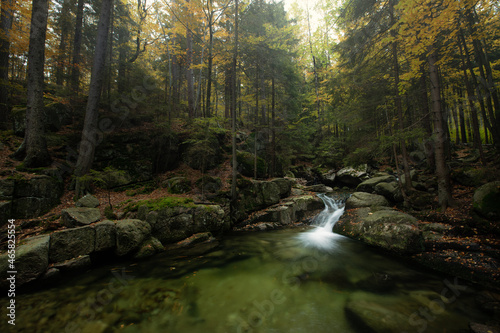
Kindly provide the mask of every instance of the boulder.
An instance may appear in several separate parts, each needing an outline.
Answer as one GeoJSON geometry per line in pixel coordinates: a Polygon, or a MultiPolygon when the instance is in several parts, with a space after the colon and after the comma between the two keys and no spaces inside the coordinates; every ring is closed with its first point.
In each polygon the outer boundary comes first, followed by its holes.
{"type": "Polygon", "coordinates": [[[100,251],[104,251],[114,249],[116,246],[116,224],[111,221],[107,220],[95,224],[93,227],[95,230],[96,235],[95,240],[95,250],[96,252],[100,251]]]}
{"type": "Polygon", "coordinates": [[[11,111],[11,115],[14,134],[19,137],[24,137],[26,128],[26,107],[14,107],[11,111]]]}
{"type": "Polygon", "coordinates": [[[374,188],[374,193],[380,195],[381,195],[390,200],[394,202],[403,202],[403,197],[401,191],[397,182],[392,182],[388,183],[386,182],[382,182],[377,184],[376,184],[374,188]]]}
{"type": "Polygon", "coordinates": [[[188,227],[189,232],[193,234],[197,233],[208,232],[219,233],[225,230],[228,230],[230,226],[229,224],[229,220],[226,219],[224,210],[218,205],[198,205],[192,212],[193,220],[193,224],[188,227]]]}
{"type": "Polygon", "coordinates": [[[305,189],[307,191],[322,193],[329,193],[333,192],[333,189],[323,184],[315,184],[317,185],[306,186],[305,189]]]}
{"type": "Polygon", "coordinates": [[[86,208],[79,207],[75,208],[69,208],[61,210],[62,216],[62,224],[70,228],[88,225],[95,222],[99,221],[101,218],[100,210],[97,208],[86,208]]]}
{"type": "MultiPolygon", "coordinates": [[[[237,159],[238,171],[243,175],[247,177],[254,177],[255,173],[254,168],[255,170],[255,155],[251,153],[247,152],[243,152],[239,151],[241,152],[237,152],[237,159]]],[[[257,156],[257,173],[256,171],[257,178],[264,178],[267,173],[267,164],[265,160],[257,156]]]]}
{"type": "Polygon", "coordinates": [[[1,227],[7,223],[8,219],[12,217],[11,210],[11,201],[0,201],[0,227],[1,227]]]}
{"type": "Polygon", "coordinates": [[[149,257],[164,250],[164,247],[161,242],[157,239],[153,237],[151,237],[151,238],[147,240],[142,244],[140,248],[134,256],[135,259],[140,259],[144,258],[149,257]]]}
{"type": "Polygon", "coordinates": [[[222,182],[220,178],[211,177],[211,176],[206,175],[196,181],[196,185],[205,192],[212,193],[217,193],[222,187],[222,182]]]}
{"type": "Polygon", "coordinates": [[[177,167],[181,159],[180,151],[179,147],[180,143],[177,134],[173,132],[169,132],[171,133],[156,135],[153,139],[153,173],[158,174],[173,170],[177,167]]]}
{"type": "Polygon", "coordinates": [[[322,180],[321,180],[326,186],[333,187],[335,186],[336,174],[334,170],[331,170],[326,173],[322,173],[321,176],[322,180]]]}
{"type": "Polygon", "coordinates": [[[44,214],[55,206],[60,203],[60,198],[63,192],[63,184],[52,177],[41,175],[28,180],[26,179],[16,180],[13,193],[12,210],[12,218],[24,219],[37,217],[44,214]]]}
{"type": "Polygon", "coordinates": [[[0,182],[0,200],[11,200],[13,196],[14,192],[15,181],[12,179],[1,179],[0,182]]]}
{"type": "Polygon", "coordinates": [[[344,185],[351,187],[355,187],[361,183],[369,178],[368,173],[368,166],[365,164],[357,167],[347,167],[342,169],[338,171],[336,177],[338,181],[344,185]]]}
{"type": "Polygon", "coordinates": [[[78,257],[78,256],[90,254],[95,250],[95,230],[89,226],[85,226],[54,232],[50,237],[50,243],[49,258],[51,262],[59,262],[78,257]]]}
{"type": "MultiPolygon", "coordinates": [[[[17,246],[14,267],[17,272],[16,277],[16,286],[20,286],[38,278],[46,271],[49,263],[49,243],[50,237],[46,235],[27,239],[25,243],[17,246]]],[[[11,270],[12,270],[8,261],[8,253],[0,255],[0,274],[1,278],[0,285],[1,288],[8,287],[8,280],[5,280],[10,276],[6,273],[11,270]]]]}
{"type": "Polygon", "coordinates": [[[95,208],[99,206],[99,204],[100,204],[98,199],[90,194],[87,194],[81,198],[75,203],[76,207],[91,208],[95,208]]]}
{"type": "Polygon", "coordinates": [[[356,187],[356,191],[363,192],[371,193],[375,193],[375,188],[377,184],[382,183],[389,183],[396,182],[396,177],[395,177],[391,175],[386,175],[388,176],[382,176],[371,178],[369,179],[364,181],[356,187]]]}
{"type": "Polygon", "coordinates": [[[281,199],[290,196],[293,182],[291,180],[284,178],[276,178],[271,181],[271,182],[276,184],[278,187],[281,199]]]}
{"type": "Polygon", "coordinates": [[[129,220],[125,220],[117,221],[116,226],[116,248],[115,253],[120,256],[123,256],[131,253],[139,249],[140,245],[151,235],[151,226],[146,222],[139,220],[135,220],[131,219],[129,220]]]}
{"type": "Polygon", "coordinates": [[[490,220],[500,220],[500,181],[496,181],[494,182],[488,183],[478,188],[475,192],[473,196],[473,207],[474,211],[478,213],[483,217],[490,220]]]}
{"type": "Polygon", "coordinates": [[[392,252],[400,254],[417,253],[423,251],[423,238],[421,230],[419,230],[416,218],[407,214],[387,208],[379,210],[372,208],[361,208],[354,211],[350,214],[345,214],[341,218],[335,225],[333,230],[338,233],[356,239],[360,240],[370,245],[376,246],[392,252]]]}
{"type": "Polygon", "coordinates": [[[165,186],[166,187],[168,188],[170,193],[177,194],[182,194],[191,191],[191,182],[185,177],[174,177],[167,180],[165,186]]]}
{"type": "Polygon", "coordinates": [[[346,209],[360,208],[364,207],[381,206],[389,206],[389,203],[386,198],[380,195],[363,192],[354,192],[346,201],[346,209]]]}

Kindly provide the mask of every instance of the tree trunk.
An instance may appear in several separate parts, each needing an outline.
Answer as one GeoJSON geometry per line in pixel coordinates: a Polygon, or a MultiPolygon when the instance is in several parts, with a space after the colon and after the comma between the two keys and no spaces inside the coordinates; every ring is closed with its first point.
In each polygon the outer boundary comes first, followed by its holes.
{"type": "Polygon", "coordinates": [[[10,31],[12,27],[12,22],[13,12],[12,8],[13,4],[13,0],[2,0],[1,9],[0,28],[3,34],[0,34],[0,129],[8,129],[8,124],[10,112],[9,97],[9,78],[8,74],[9,66],[10,44],[10,31]]]}
{"type": "Polygon", "coordinates": [[[207,76],[206,99],[206,117],[211,117],[212,113],[211,108],[211,100],[212,78],[213,54],[213,13],[211,9],[213,0],[209,0],[209,7],[210,5],[209,12],[210,10],[208,27],[209,31],[209,48],[208,61],[207,76]]]}
{"type": "Polygon", "coordinates": [[[446,156],[445,141],[447,140],[443,122],[443,115],[441,105],[441,99],[439,77],[437,63],[438,59],[436,50],[432,50],[428,56],[431,87],[432,109],[434,124],[434,137],[435,151],[436,173],[438,184],[438,197],[439,203],[443,211],[451,204],[452,200],[450,177],[448,168],[446,162],[446,156]]]}
{"type": "Polygon", "coordinates": [[[50,165],[51,159],[47,147],[45,138],[43,100],[44,73],[45,51],[45,42],[47,26],[48,10],[48,0],[33,0],[30,36],[30,41],[28,55],[27,105],[26,118],[26,129],[24,141],[21,147],[21,152],[25,150],[26,154],[24,161],[25,166],[31,168],[46,166],[50,165]]]}
{"type": "MultiPolygon", "coordinates": [[[[102,139],[102,135],[97,127],[98,115],[98,108],[103,82],[103,76],[105,65],[109,26],[113,0],[103,0],[100,14],[97,34],[97,38],[94,56],[88,100],[87,104],[82,138],[80,143],[78,160],[76,164],[75,175],[80,177],[86,174],[90,171],[93,161],[96,147],[102,139]]],[[[77,180],[76,192],[77,196],[82,195],[86,189],[81,186],[85,184],[77,180]]]]}
{"type": "Polygon", "coordinates": [[[239,1],[235,0],[235,37],[233,57],[232,72],[233,90],[231,102],[232,130],[232,172],[231,195],[231,214],[234,219],[235,213],[235,207],[237,199],[237,194],[236,187],[237,177],[236,136],[236,88],[236,75],[238,56],[238,37],[239,5],[239,1]]]}
{"type": "MultiPolygon", "coordinates": [[[[394,91],[395,97],[395,101],[396,109],[399,120],[399,130],[401,133],[404,132],[403,113],[402,108],[401,97],[399,93],[399,84],[400,80],[399,73],[399,66],[398,57],[397,42],[393,41],[391,47],[392,45],[392,57],[394,74],[395,84],[394,91]]],[[[410,174],[406,144],[404,138],[400,140],[401,152],[402,153],[405,181],[404,185],[407,192],[413,188],[410,174]]],[[[394,7],[393,0],[390,0],[390,11],[391,25],[395,24],[394,19],[394,7]]],[[[390,33],[395,39],[397,33],[393,28],[390,33]]]]}
{"type": "MultiPolygon", "coordinates": [[[[474,95],[474,90],[471,86],[469,78],[468,79],[466,60],[470,68],[472,65],[468,56],[468,51],[465,39],[462,33],[459,36],[459,50],[461,55],[462,65],[468,98],[471,111],[473,133],[473,142],[474,148],[478,149],[482,163],[486,164],[481,141],[476,105],[474,103],[475,96],[474,95]],[[464,48],[461,47],[463,43],[464,48]]],[[[485,114],[484,108],[483,104],[483,111],[485,114]]],[[[487,123],[487,119],[483,120],[487,123]]],[[[475,80],[475,77],[472,78],[475,80]]]]}
{"type": "Polygon", "coordinates": [[[271,160],[271,170],[270,175],[271,177],[275,177],[276,173],[276,143],[275,122],[275,114],[276,108],[275,97],[276,93],[275,88],[275,80],[273,75],[272,80],[272,96],[271,117],[271,145],[272,149],[271,160]]]}
{"type": "MultiPolygon", "coordinates": [[[[431,121],[429,105],[428,100],[427,88],[426,75],[422,74],[420,78],[420,104],[422,108],[423,120],[423,126],[426,133],[427,137],[424,141],[424,151],[426,155],[427,159],[427,165],[432,172],[435,168],[435,161],[434,148],[432,142],[432,133],[433,133],[431,121]]],[[[421,73],[425,73],[423,69],[421,73]]]]}
{"type": "Polygon", "coordinates": [[[75,28],[73,47],[72,73],[71,76],[71,88],[75,93],[79,93],[80,77],[81,50],[82,40],[83,18],[83,12],[85,1],[83,0],[78,0],[77,9],[75,28]]]}
{"type": "MultiPolygon", "coordinates": [[[[186,76],[187,84],[188,114],[190,118],[195,118],[195,103],[194,80],[194,73],[192,68],[193,58],[193,48],[192,33],[188,22],[186,26],[186,42],[187,46],[186,61],[186,76]]],[[[186,2],[190,3],[190,0],[186,0],[186,2]]]]}

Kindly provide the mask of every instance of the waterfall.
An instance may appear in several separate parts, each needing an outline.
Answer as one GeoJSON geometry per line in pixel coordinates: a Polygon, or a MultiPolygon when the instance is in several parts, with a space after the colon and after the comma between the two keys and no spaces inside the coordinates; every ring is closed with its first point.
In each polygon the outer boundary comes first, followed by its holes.
{"type": "Polygon", "coordinates": [[[321,198],[325,205],[324,210],[313,220],[312,226],[315,228],[299,235],[299,239],[306,247],[314,247],[329,251],[333,250],[336,247],[335,240],[340,238],[344,238],[343,236],[333,233],[332,229],[335,224],[340,218],[344,212],[345,207],[344,205],[345,199],[335,199],[323,194],[318,194],[318,197],[321,198]]]}

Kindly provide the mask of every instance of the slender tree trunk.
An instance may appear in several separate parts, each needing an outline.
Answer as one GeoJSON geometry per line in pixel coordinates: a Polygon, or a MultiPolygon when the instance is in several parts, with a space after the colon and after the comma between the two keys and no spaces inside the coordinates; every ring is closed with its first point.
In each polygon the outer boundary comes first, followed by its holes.
{"type": "MultiPolygon", "coordinates": [[[[79,149],[79,156],[76,164],[75,175],[80,177],[88,173],[90,170],[94,159],[95,149],[102,139],[102,133],[98,128],[97,124],[98,118],[98,108],[103,82],[103,77],[106,59],[106,54],[111,13],[113,0],[103,0],[99,19],[96,44],[94,56],[88,100],[87,104],[83,131],[79,149]]],[[[77,196],[82,195],[86,189],[81,187],[86,185],[77,180],[76,192],[77,196]]]]}
{"type": "MultiPolygon", "coordinates": [[[[395,84],[394,91],[395,97],[395,101],[396,109],[398,117],[399,130],[402,134],[404,131],[404,124],[401,97],[399,93],[399,84],[400,80],[399,73],[398,50],[397,42],[393,41],[392,44],[392,57],[394,74],[395,84]]],[[[400,143],[404,169],[405,181],[404,185],[407,192],[408,192],[413,188],[410,173],[406,143],[404,139],[400,139],[400,143]]],[[[390,9],[391,25],[395,24],[394,15],[394,4],[392,0],[390,2],[390,9]]],[[[396,39],[397,32],[393,28],[391,31],[391,35],[396,39]]]]}
{"type": "MultiPolygon", "coordinates": [[[[465,118],[464,110],[464,106],[461,101],[460,103],[459,101],[459,118],[460,126],[461,140],[464,144],[468,142],[466,133],[465,118]]],[[[460,96],[463,97],[463,92],[464,91],[460,90],[460,96]]]]}
{"type": "Polygon", "coordinates": [[[67,44],[67,40],[68,34],[71,24],[69,15],[70,7],[69,0],[64,0],[62,6],[60,18],[61,23],[61,37],[59,45],[56,68],[56,84],[61,87],[64,83],[65,71],[65,60],[67,44]]]}
{"type": "Polygon", "coordinates": [[[213,13],[211,9],[213,0],[209,0],[209,9],[210,13],[208,30],[209,28],[209,48],[208,61],[207,76],[206,99],[206,116],[210,118],[212,114],[211,107],[211,100],[212,78],[213,56],[213,13]]]}
{"type": "MultiPolygon", "coordinates": [[[[480,137],[480,133],[478,121],[478,116],[476,106],[474,103],[475,98],[474,94],[474,90],[471,85],[467,72],[466,59],[469,67],[473,66],[472,65],[468,56],[468,52],[466,42],[463,34],[459,34],[459,49],[461,56],[462,65],[466,87],[468,98],[469,103],[471,111],[473,133],[473,142],[474,148],[478,149],[483,166],[486,163],[484,155],[481,141],[480,137]],[[464,48],[461,48],[463,44],[464,48]]],[[[484,104],[483,106],[483,113],[484,111],[484,104]]],[[[475,80],[475,77],[472,79],[475,80]]],[[[487,122],[487,119],[484,120],[487,122]]]]}
{"type": "Polygon", "coordinates": [[[73,45],[72,67],[71,78],[71,88],[75,93],[79,93],[80,77],[81,50],[82,40],[83,18],[83,12],[85,1],[83,0],[78,0],[77,9],[75,28],[74,38],[73,45]]]}
{"type": "Polygon", "coordinates": [[[439,77],[437,65],[438,58],[436,50],[431,50],[428,58],[431,86],[432,110],[434,121],[434,128],[435,152],[436,172],[438,183],[438,197],[439,203],[443,211],[452,204],[452,199],[450,177],[448,167],[446,163],[446,155],[445,140],[447,140],[443,122],[443,115],[441,105],[441,99],[439,77]]]}
{"type": "MultiPolygon", "coordinates": [[[[433,133],[431,120],[427,90],[426,74],[422,74],[420,78],[420,104],[422,108],[423,120],[423,126],[426,133],[427,137],[424,141],[424,151],[426,155],[427,159],[427,164],[430,170],[434,172],[435,166],[435,162],[434,147],[432,143],[432,135],[433,133]]],[[[423,69],[421,73],[425,73],[423,69]]]]}
{"type": "Polygon", "coordinates": [[[271,177],[275,177],[276,173],[276,141],[275,120],[276,106],[275,99],[276,95],[275,84],[275,80],[273,75],[272,80],[272,96],[271,117],[271,145],[272,149],[271,160],[271,174],[270,172],[271,177]]]}
{"type": "Polygon", "coordinates": [[[0,34],[0,129],[8,129],[8,124],[10,112],[9,97],[9,78],[8,74],[9,66],[10,44],[10,31],[12,27],[13,9],[12,10],[13,0],[2,0],[1,7],[0,28],[3,34],[0,34]]]}
{"type": "Polygon", "coordinates": [[[238,56],[238,50],[239,44],[238,38],[239,30],[238,32],[239,10],[239,1],[235,0],[235,37],[232,68],[233,70],[232,77],[233,75],[233,93],[231,102],[232,124],[231,128],[232,130],[232,182],[231,187],[232,215],[234,218],[235,210],[234,210],[237,198],[236,184],[237,180],[237,172],[236,139],[236,106],[237,102],[236,93],[237,88],[236,85],[236,75],[238,56]]]}
{"type": "MultiPolygon", "coordinates": [[[[187,43],[186,66],[187,93],[188,107],[188,114],[190,118],[195,118],[195,103],[194,80],[194,73],[192,68],[193,58],[193,47],[192,34],[189,23],[186,26],[186,45],[187,43]]],[[[186,0],[186,2],[190,3],[190,0],[186,0]]]]}
{"type": "Polygon", "coordinates": [[[45,46],[48,12],[48,0],[33,0],[32,9],[29,51],[28,52],[28,71],[27,94],[26,129],[24,141],[20,149],[20,153],[26,151],[26,156],[24,160],[24,165],[29,168],[40,167],[50,165],[51,161],[45,138],[43,100],[44,76],[45,46]]]}

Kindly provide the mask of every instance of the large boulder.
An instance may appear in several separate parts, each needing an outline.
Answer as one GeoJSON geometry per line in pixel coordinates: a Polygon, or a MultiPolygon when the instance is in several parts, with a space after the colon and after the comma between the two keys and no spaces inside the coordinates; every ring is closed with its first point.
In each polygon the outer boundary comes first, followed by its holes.
{"type": "Polygon", "coordinates": [[[389,203],[386,198],[380,195],[363,192],[354,192],[346,201],[346,209],[359,208],[365,207],[380,206],[389,206],[389,203]]]}
{"type": "Polygon", "coordinates": [[[12,217],[11,210],[11,201],[0,201],[0,227],[1,227],[7,223],[8,219],[12,217]]]}
{"type": "Polygon", "coordinates": [[[381,182],[377,184],[376,184],[374,188],[374,193],[380,195],[381,195],[390,200],[394,202],[402,202],[404,201],[401,190],[398,183],[396,182],[381,182]]]}
{"type": "Polygon", "coordinates": [[[0,285],[2,289],[8,285],[9,281],[5,280],[10,276],[6,272],[13,270],[17,271],[15,282],[17,286],[20,286],[36,279],[42,275],[47,269],[49,262],[49,236],[41,236],[28,239],[24,244],[17,246],[16,252],[16,256],[14,265],[15,269],[9,267],[10,263],[8,261],[9,258],[7,253],[0,255],[0,274],[1,278],[0,285]]]}
{"type": "Polygon", "coordinates": [[[278,187],[281,199],[290,196],[293,182],[291,180],[284,178],[277,178],[272,180],[272,182],[276,184],[278,187]]]}
{"type": "Polygon", "coordinates": [[[26,179],[16,180],[13,193],[12,210],[12,217],[21,219],[39,217],[60,203],[60,198],[63,192],[63,184],[52,177],[43,175],[41,176],[37,176],[31,179],[26,179]]]}
{"type": "Polygon", "coordinates": [[[347,167],[342,169],[337,172],[336,177],[337,181],[338,181],[344,185],[351,187],[355,187],[361,183],[369,178],[368,171],[368,166],[366,164],[355,167],[347,167]]]}
{"type": "Polygon", "coordinates": [[[60,262],[80,256],[89,254],[95,250],[95,230],[89,226],[85,226],[54,232],[50,237],[50,243],[49,258],[51,262],[60,262]]]}
{"type": "Polygon", "coordinates": [[[419,230],[416,218],[407,214],[387,208],[378,210],[371,208],[361,208],[350,212],[350,214],[344,214],[340,220],[335,225],[333,230],[338,233],[352,238],[360,240],[370,245],[376,246],[392,252],[400,254],[417,253],[423,251],[423,238],[421,230],[419,230]]]}
{"type": "Polygon", "coordinates": [[[362,183],[357,186],[356,190],[360,192],[375,193],[375,188],[377,184],[382,183],[389,183],[396,182],[396,177],[395,177],[391,175],[386,175],[388,176],[382,176],[371,178],[362,182],[362,183]]]}
{"type": "Polygon", "coordinates": [[[93,227],[95,230],[95,252],[110,250],[116,248],[116,224],[112,221],[107,220],[95,224],[93,227]]]}
{"type": "Polygon", "coordinates": [[[139,249],[139,248],[144,241],[150,237],[151,233],[151,226],[146,222],[139,220],[130,219],[126,220],[117,221],[116,226],[116,249],[115,251],[117,255],[122,256],[129,254],[139,249]]]}
{"type": "Polygon", "coordinates": [[[168,179],[164,184],[164,186],[168,188],[170,193],[177,194],[181,194],[189,192],[192,188],[191,186],[191,182],[185,177],[175,177],[168,179]]]}
{"type": "Polygon", "coordinates": [[[500,220],[500,181],[496,181],[494,182],[488,183],[482,186],[476,190],[473,196],[473,207],[474,211],[480,214],[481,216],[490,220],[500,220]]]}
{"type": "Polygon", "coordinates": [[[62,223],[69,228],[88,225],[95,222],[99,221],[101,217],[100,210],[97,208],[88,208],[78,207],[76,208],[69,208],[61,210],[62,216],[62,223]]]}

